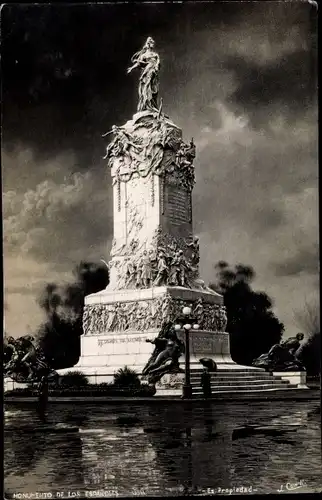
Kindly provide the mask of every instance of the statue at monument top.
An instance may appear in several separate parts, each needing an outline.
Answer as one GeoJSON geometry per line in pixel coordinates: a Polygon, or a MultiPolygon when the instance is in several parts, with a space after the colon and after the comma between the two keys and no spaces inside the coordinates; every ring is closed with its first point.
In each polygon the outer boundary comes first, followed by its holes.
{"type": "Polygon", "coordinates": [[[142,49],[134,54],[131,59],[132,65],[126,72],[129,73],[136,68],[140,68],[141,72],[138,91],[139,95],[139,100],[137,110],[138,112],[147,110],[152,111],[159,111],[157,100],[159,87],[159,79],[160,59],[158,54],[154,51],[155,41],[150,37],[148,37],[142,49]]]}

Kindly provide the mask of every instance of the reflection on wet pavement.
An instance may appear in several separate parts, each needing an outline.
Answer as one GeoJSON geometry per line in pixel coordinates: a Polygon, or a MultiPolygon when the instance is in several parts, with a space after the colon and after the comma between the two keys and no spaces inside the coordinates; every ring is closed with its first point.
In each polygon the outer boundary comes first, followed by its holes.
{"type": "Polygon", "coordinates": [[[218,403],[197,408],[174,403],[167,406],[132,405],[128,408],[123,407],[82,405],[73,407],[55,404],[49,408],[48,421],[52,425],[60,422],[79,427],[79,433],[23,433],[18,431],[19,427],[28,423],[36,429],[41,425],[34,410],[30,407],[23,408],[7,407],[5,414],[5,425],[10,426],[10,431],[4,433],[5,484],[6,498],[18,493],[60,493],[64,498],[84,491],[99,492],[106,496],[157,495],[182,495],[188,493],[229,493],[230,488],[249,488],[248,493],[274,493],[286,484],[299,484],[298,492],[321,491],[320,415],[314,411],[318,403],[293,403],[291,409],[289,402],[274,403],[274,407],[269,403],[240,404],[218,403]]]}

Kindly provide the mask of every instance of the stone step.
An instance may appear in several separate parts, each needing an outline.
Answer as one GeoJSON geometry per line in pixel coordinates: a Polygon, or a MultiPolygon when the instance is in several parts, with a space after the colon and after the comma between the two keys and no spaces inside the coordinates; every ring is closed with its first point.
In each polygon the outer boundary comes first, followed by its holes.
{"type": "MultiPolygon", "coordinates": [[[[211,383],[217,383],[234,382],[234,381],[243,383],[247,384],[248,383],[252,383],[252,381],[256,380],[260,380],[263,382],[269,382],[274,380],[279,382],[284,379],[278,378],[271,378],[257,377],[255,376],[251,378],[250,377],[244,378],[226,377],[228,378],[217,378],[211,379],[211,383]]],[[[197,377],[199,378],[191,378],[191,383],[198,384],[202,383],[201,382],[201,377],[197,377]]]]}
{"type": "MultiPolygon", "coordinates": [[[[237,368],[235,366],[232,362],[230,367],[230,365],[221,366],[218,362],[216,372],[263,372],[267,373],[266,371],[261,368],[257,368],[254,366],[241,366],[237,368]]],[[[204,368],[201,364],[195,364],[191,363],[190,366],[191,370],[202,373],[201,372],[205,369],[204,368]]]]}
{"type": "MultiPolygon", "coordinates": [[[[221,376],[215,377],[211,377],[210,379],[212,382],[230,380],[236,380],[240,382],[245,382],[255,380],[281,380],[283,379],[279,376],[275,377],[266,377],[260,374],[255,375],[254,373],[254,375],[250,375],[247,377],[236,377],[232,376],[228,377],[219,377],[221,376]]],[[[201,380],[201,376],[199,377],[194,376],[190,376],[191,380],[198,382],[201,380]]]]}
{"type": "MultiPolygon", "coordinates": [[[[251,375],[262,375],[265,377],[270,377],[273,375],[269,372],[264,372],[266,371],[258,372],[249,371],[245,372],[240,372],[233,370],[221,370],[223,371],[218,370],[215,372],[210,372],[211,376],[216,377],[229,377],[233,375],[236,377],[248,377],[251,375]]],[[[191,375],[198,375],[200,376],[203,372],[203,370],[198,371],[196,370],[190,370],[191,375]]]]}
{"type": "MultiPolygon", "coordinates": [[[[248,385],[240,386],[218,386],[212,387],[212,393],[229,392],[246,392],[261,391],[276,390],[283,389],[283,390],[291,388],[296,388],[297,386],[290,384],[276,384],[272,385],[266,384],[256,385],[252,386],[248,385]]],[[[193,387],[192,391],[193,395],[200,396],[204,394],[201,388],[197,388],[193,387]]]]}
{"type": "MultiPolygon", "coordinates": [[[[285,385],[280,386],[276,386],[268,388],[259,388],[261,387],[242,389],[238,388],[234,389],[228,389],[222,390],[221,388],[217,390],[212,390],[212,395],[217,394],[215,395],[222,394],[235,394],[237,393],[241,395],[246,395],[250,393],[260,394],[261,393],[275,392],[282,391],[282,392],[296,390],[298,389],[296,385],[289,384],[286,388],[285,385]]],[[[203,398],[203,393],[200,391],[193,391],[192,396],[198,398],[203,398]]]]}
{"type": "MultiPolygon", "coordinates": [[[[221,381],[230,380],[243,381],[262,380],[281,380],[281,377],[279,376],[274,377],[270,375],[264,376],[266,375],[258,374],[252,374],[254,375],[244,376],[235,376],[231,375],[227,376],[215,375],[211,375],[211,381],[221,381]]],[[[191,377],[191,381],[198,381],[198,383],[201,379],[201,375],[197,375],[191,374],[190,379],[191,377]]]]}
{"type": "MultiPolygon", "coordinates": [[[[274,385],[278,384],[287,385],[289,384],[289,381],[281,380],[277,380],[271,379],[273,380],[254,380],[250,382],[245,383],[244,381],[237,381],[233,380],[229,381],[225,381],[219,382],[215,381],[211,383],[211,387],[215,387],[232,386],[250,386],[248,387],[255,385],[274,385]]],[[[202,387],[200,381],[197,383],[193,383],[191,380],[191,385],[194,387],[202,387]]]]}
{"type": "MultiPolygon", "coordinates": [[[[250,374],[254,374],[263,373],[270,374],[264,370],[252,369],[253,368],[247,369],[222,369],[218,368],[213,374],[219,374],[223,375],[230,374],[234,374],[238,375],[243,374],[245,375],[250,374]]],[[[202,369],[198,369],[191,367],[191,373],[198,374],[200,375],[204,370],[202,369]]],[[[184,370],[184,365],[183,368],[184,370]]]]}

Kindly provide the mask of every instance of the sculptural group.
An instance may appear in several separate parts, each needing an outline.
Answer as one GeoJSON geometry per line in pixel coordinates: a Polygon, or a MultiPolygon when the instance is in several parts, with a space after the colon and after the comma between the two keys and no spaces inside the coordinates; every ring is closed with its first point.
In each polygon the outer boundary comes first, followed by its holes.
{"type": "Polygon", "coordinates": [[[191,262],[184,255],[183,250],[176,248],[170,248],[166,249],[160,248],[156,252],[144,250],[142,254],[134,258],[128,257],[125,261],[125,288],[133,287],[142,288],[147,288],[153,286],[169,285],[172,286],[183,286],[190,287],[191,279],[191,275],[195,270],[191,262]]]}
{"type": "Polygon", "coordinates": [[[179,137],[177,129],[162,116],[151,113],[149,117],[140,118],[126,126],[119,126],[113,125],[111,131],[103,135],[113,134],[115,138],[108,144],[104,158],[110,167],[118,165],[117,175],[113,181],[127,182],[135,173],[141,177],[146,177],[151,173],[159,175],[176,175],[179,181],[187,190],[191,190],[195,182],[194,168],[193,163],[197,149],[192,139],[188,145],[179,137]],[[145,128],[148,133],[142,135],[142,128],[145,128]]]}
{"type": "Polygon", "coordinates": [[[253,361],[253,366],[266,369],[268,371],[301,371],[305,370],[301,361],[301,353],[302,347],[301,342],[304,338],[304,333],[299,333],[294,337],[292,337],[272,346],[268,353],[263,354],[253,361]]]}
{"type": "Polygon", "coordinates": [[[44,378],[54,379],[58,377],[56,371],[51,368],[49,362],[40,346],[35,343],[35,339],[31,336],[26,336],[15,339],[9,336],[4,345],[4,376],[9,377],[18,382],[24,383],[29,382],[33,383],[36,382],[41,383],[44,378]]]}
{"type": "MultiPolygon", "coordinates": [[[[112,265],[117,268],[117,282],[119,288],[149,288],[153,286],[179,286],[191,288],[195,288],[198,275],[199,253],[199,237],[194,237],[190,242],[185,241],[179,247],[179,242],[173,241],[170,243],[160,241],[149,250],[144,249],[142,252],[134,255],[125,255],[124,257],[114,260],[112,265]]],[[[119,256],[122,250],[118,249],[119,256]]]]}
{"type": "Polygon", "coordinates": [[[159,334],[154,340],[148,339],[146,341],[153,344],[155,348],[148,362],[142,372],[142,381],[146,380],[151,385],[155,385],[160,380],[162,376],[168,373],[181,373],[184,371],[180,368],[179,361],[179,357],[183,354],[185,349],[184,344],[177,336],[172,323],[167,322],[163,325],[159,334]]]}
{"type": "Polygon", "coordinates": [[[141,70],[138,89],[139,97],[137,109],[138,113],[132,119],[122,126],[113,125],[110,131],[104,134],[103,137],[112,134],[114,137],[107,147],[105,157],[109,166],[116,169],[116,173],[113,177],[113,182],[128,182],[135,173],[140,177],[146,177],[151,173],[158,175],[176,175],[177,179],[187,190],[191,190],[195,181],[193,161],[195,157],[196,150],[193,138],[188,145],[182,139],[180,130],[162,111],[162,99],[159,106],[158,99],[160,58],[154,49],[154,42],[152,38],[148,37],[142,49],[132,57],[132,66],[128,69],[128,73],[137,68],[141,70]]]}

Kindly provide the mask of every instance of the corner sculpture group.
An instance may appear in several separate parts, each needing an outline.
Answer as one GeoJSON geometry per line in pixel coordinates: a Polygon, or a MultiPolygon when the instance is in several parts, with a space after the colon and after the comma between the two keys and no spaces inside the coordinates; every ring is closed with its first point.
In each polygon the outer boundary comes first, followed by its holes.
{"type": "Polygon", "coordinates": [[[280,343],[272,346],[268,353],[263,354],[253,361],[253,366],[263,368],[268,371],[304,371],[305,369],[301,361],[302,346],[301,342],[304,338],[304,333],[298,333],[295,337],[291,337],[280,343]]]}
{"type": "Polygon", "coordinates": [[[3,352],[4,358],[4,377],[9,377],[13,380],[19,383],[36,383],[40,395],[48,380],[54,380],[58,379],[58,374],[50,365],[50,360],[48,360],[40,346],[36,344],[34,337],[28,335],[17,338],[7,337],[3,352]]]}
{"type": "MultiPolygon", "coordinates": [[[[154,116],[154,122],[149,117],[141,118],[133,129],[134,132],[144,124],[150,125],[150,136],[146,142],[130,133],[125,127],[113,125],[111,130],[103,135],[104,137],[110,134],[114,134],[114,139],[110,142],[106,149],[106,153],[103,159],[107,159],[110,166],[114,158],[121,158],[123,164],[127,163],[132,166],[129,170],[139,172],[142,177],[146,177],[152,169],[157,172],[162,157],[159,153],[158,148],[171,148],[175,149],[175,166],[178,167],[178,172],[187,187],[191,187],[195,181],[193,163],[196,153],[196,148],[192,138],[188,145],[182,139],[178,145],[173,144],[171,135],[174,132],[166,126],[165,114],[161,116],[154,116]],[[149,168],[143,171],[139,170],[140,163],[149,157],[149,168]]],[[[170,172],[175,168],[169,164],[166,169],[170,172]]]]}

